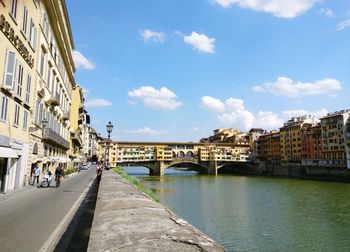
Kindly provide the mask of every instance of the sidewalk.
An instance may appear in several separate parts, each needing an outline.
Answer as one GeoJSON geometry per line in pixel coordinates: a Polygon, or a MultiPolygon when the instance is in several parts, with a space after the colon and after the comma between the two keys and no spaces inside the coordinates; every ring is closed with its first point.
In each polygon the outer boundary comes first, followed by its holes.
{"type": "MultiPolygon", "coordinates": [[[[5,194],[0,194],[0,206],[5,202],[18,195],[21,195],[38,188],[38,185],[39,187],[42,180],[42,178],[38,181],[40,182],[39,184],[31,185],[31,184],[23,186],[21,189],[17,189],[11,190],[5,194]]],[[[53,174],[51,182],[50,187],[55,187],[55,178],[53,174]]],[[[78,174],[78,172],[76,172],[71,174],[70,174],[63,179],[67,179],[78,174]]],[[[42,189],[44,189],[43,187],[42,189]]]]}
{"type": "Polygon", "coordinates": [[[5,194],[0,194],[0,205],[16,196],[24,194],[29,192],[35,189],[37,189],[37,186],[27,185],[25,186],[24,186],[20,189],[15,189],[10,191],[5,194]]]}

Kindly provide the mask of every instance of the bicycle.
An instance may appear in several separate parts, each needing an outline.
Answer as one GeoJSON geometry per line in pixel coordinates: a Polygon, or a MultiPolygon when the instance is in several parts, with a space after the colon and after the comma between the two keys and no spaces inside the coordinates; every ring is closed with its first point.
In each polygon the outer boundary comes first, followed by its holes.
{"type": "Polygon", "coordinates": [[[56,176],[55,179],[56,184],[56,188],[59,187],[60,187],[61,181],[61,176],[56,176]]]}

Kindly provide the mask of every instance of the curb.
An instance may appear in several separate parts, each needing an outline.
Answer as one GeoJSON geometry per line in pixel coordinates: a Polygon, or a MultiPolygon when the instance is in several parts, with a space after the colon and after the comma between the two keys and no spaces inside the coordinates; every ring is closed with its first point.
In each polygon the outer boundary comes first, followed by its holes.
{"type": "Polygon", "coordinates": [[[66,215],[57,226],[56,228],[40,249],[39,251],[53,251],[59,240],[69,225],[82,202],[85,197],[90,189],[91,189],[92,184],[96,181],[96,177],[92,179],[92,180],[88,185],[80,196],[72,206],[70,210],[68,211],[66,215]]]}

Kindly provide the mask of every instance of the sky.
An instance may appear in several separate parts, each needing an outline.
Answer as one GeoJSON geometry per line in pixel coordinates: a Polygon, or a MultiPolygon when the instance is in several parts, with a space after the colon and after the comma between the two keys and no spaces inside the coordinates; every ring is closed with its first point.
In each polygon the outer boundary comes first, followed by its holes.
{"type": "Polygon", "coordinates": [[[75,75],[77,84],[83,87],[85,96],[85,106],[91,117],[91,124],[101,135],[106,136],[106,125],[110,120],[114,126],[111,138],[116,141],[197,141],[212,134],[213,129],[225,127],[236,128],[246,132],[251,128],[262,128],[268,131],[278,129],[292,116],[312,115],[319,118],[331,112],[350,108],[350,0],[182,0],[106,0],[98,2],[91,0],[66,0],[75,44],[73,56],[77,69],[75,75]]]}

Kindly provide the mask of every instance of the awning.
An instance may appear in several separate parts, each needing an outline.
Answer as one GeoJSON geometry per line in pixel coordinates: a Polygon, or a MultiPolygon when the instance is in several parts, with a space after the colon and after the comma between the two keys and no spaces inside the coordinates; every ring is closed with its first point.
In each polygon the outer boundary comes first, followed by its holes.
{"type": "Polygon", "coordinates": [[[81,162],[81,159],[77,158],[75,158],[71,161],[74,162],[81,162]]]}
{"type": "Polygon", "coordinates": [[[4,147],[0,147],[0,157],[9,158],[18,158],[18,156],[15,150],[12,150],[14,149],[4,147]]]}

